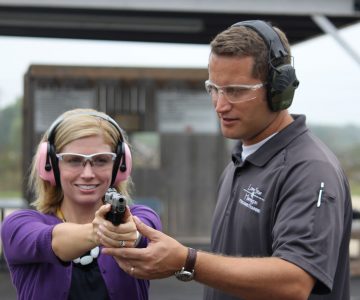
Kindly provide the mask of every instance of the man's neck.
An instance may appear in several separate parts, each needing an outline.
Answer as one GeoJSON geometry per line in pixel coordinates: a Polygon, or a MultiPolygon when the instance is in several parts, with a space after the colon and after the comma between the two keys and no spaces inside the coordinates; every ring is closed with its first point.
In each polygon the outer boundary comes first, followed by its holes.
{"type": "Polygon", "coordinates": [[[257,135],[252,138],[245,140],[242,141],[244,146],[245,145],[247,146],[251,145],[256,144],[267,138],[275,133],[279,132],[282,130],[294,121],[293,117],[289,114],[287,110],[283,110],[275,115],[275,117],[264,130],[257,135]]]}

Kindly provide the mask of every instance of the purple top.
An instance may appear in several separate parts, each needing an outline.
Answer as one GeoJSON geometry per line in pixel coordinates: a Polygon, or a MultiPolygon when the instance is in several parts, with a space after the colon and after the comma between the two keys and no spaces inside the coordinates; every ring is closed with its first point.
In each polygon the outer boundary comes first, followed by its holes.
{"type": "MultiPolygon", "coordinates": [[[[60,261],[54,253],[51,245],[52,239],[52,231],[55,225],[61,222],[58,218],[53,215],[44,214],[34,210],[27,209],[14,212],[5,219],[2,226],[1,235],[5,257],[11,274],[13,284],[16,288],[19,300],[28,300],[32,299],[36,300],[47,299],[55,300],[60,299],[67,299],[71,284],[72,270],[72,264],[60,261]]],[[[148,295],[149,281],[137,279],[124,272],[118,265],[113,257],[108,255],[100,255],[97,260],[102,275],[109,294],[109,298],[119,300],[138,300],[148,299],[148,295]]],[[[133,205],[130,208],[132,214],[138,217],[146,224],[158,230],[161,230],[161,222],[159,216],[151,209],[142,205],[133,205]]],[[[138,247],[147,247],[147,240],[143,237],[138,247]]]]}

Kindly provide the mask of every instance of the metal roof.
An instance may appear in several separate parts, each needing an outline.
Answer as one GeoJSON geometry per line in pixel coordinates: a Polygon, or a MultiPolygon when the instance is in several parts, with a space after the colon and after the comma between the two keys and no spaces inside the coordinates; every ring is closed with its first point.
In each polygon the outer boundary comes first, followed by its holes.
{"type": "Polygon", "coordinates": [[[0,35],[13,36],[67,38],[86,39],[182,43],[208,44],[216,34],[236,22],[248,19],[263,19],[271,22],[285,31],[291,44],[297,43],[324,33],[313,20],[313,16],[322,15],[328,18],[338,29],[360,21],[360,0],[274,0],[270,1],[266,0],[225,0],[221,1],[205,0],[192,0],[172,1],[154,0],[132,1],[110,0],[36,0],[0,0],[0,35]]]}

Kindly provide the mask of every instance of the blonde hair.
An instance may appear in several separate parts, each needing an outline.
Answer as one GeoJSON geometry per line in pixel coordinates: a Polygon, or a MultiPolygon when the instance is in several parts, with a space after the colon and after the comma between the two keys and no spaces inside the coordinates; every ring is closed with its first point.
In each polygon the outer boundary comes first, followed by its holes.
{"type": "MultiPolygon", "coordinates": [[[[75,140],[92,136],[102,136],[106,144],[110,145],[114,153],[120,139],[126,143],[126,137],[123,130],[121,136],[117,128],[106,119],[107,115],[92,109],[75,109],[65,112],[60,116],[61,120],[59,124],[56,128],[56,133],[54,141],[54,145],[57,152],[61,152],[65,146],[75,140]],[[92,114],[103,114],[104,118],[92,114]]],[[[58,207],[60,207],[64,195],[61,187],[53,186],[48,182],[39,177],[38,163],[40,155],[40,148],[41,144],[48,141],[49,135],[49,129],[43,136],[38,146],[36,153],[33,158],[29,180],[29,187],[35,194],[35,199],[31,204],[39,211],[45,213],[55,213],[58,207]]],[[[122,182],[115,188],[129,198],[130,190],[132,183],[130,176],[126,181],[122,182]]]]}

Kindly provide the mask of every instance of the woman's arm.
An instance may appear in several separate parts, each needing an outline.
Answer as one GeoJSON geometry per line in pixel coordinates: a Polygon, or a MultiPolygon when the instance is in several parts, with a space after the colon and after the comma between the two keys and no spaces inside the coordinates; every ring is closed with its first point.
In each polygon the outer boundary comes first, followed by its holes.
{"type": "Polygon", "coordinates": [[[86,224],[62,223],[57,225],[53,228],[52,235],[52,248],[56,256],[63,261],[70,261],[82,255],[99,244],[99,242],[92,223],[86,224]]]}
{"type": "Polygon", "coordinates": [[[58,224],[53,228],[52,235],[52,248],[57,257],[64,261],[70,261],[80,256],[101,243],[99,232],[101,232],[101,226],[104,226],[104,223],[111,223],[105,220],[105,216],[109,209],[109,205],[102,205],[96,212],[92,223],[83,224],[79,224],[67,222],[58,224]]]}

